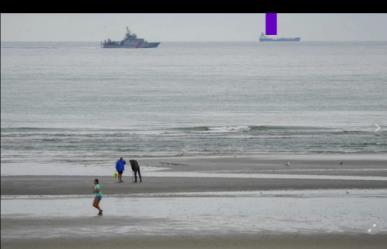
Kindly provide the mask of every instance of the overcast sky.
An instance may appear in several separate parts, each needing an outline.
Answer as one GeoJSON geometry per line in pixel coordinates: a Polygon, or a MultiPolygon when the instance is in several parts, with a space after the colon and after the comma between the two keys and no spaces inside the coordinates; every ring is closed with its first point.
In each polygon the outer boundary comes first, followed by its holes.
{"type": "MultiPolygon", "coordinates": [[[[265,14],[256,14],[1,14],[1,41],[99,41],[109,38],[116,40],[121,40],[125,33],[126,25],[140,37],[150,41],[257,41],[259,34],[265,31],[265,14]]],[[[301,36],[303,40],[316,41],[376,41],[387,40],[387,14],[282,14],[278,13],[278,36],[301,36]]]]}

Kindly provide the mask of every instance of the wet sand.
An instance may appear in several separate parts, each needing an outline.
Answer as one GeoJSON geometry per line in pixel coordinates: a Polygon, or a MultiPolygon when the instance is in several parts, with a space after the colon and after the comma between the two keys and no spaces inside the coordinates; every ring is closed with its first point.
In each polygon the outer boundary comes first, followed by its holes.
{"type": "MultiPolygon", "coordinates": [[[[368,180],[317,179],[297,179],[239,178],[237,174],[267,174],[310,175],[376,177],[387,177],[387,158],[383,157],[338,155],[332,156],[276,156],[247,157],[170,158],[164,158],[142,159],[138,161],[144,166],[150,166],[156,168],[167,169],[160,172],[142,172],[144,183],[140,184],[133,184],[131,172],[128,167],[124,174],[124,183],[120,184],[116,183],[112,176],[93,174],[93,169],[87,169],[88,176],[42,176],[36,175],[32,176],[1,176],[1,195],[56,195],[79,194],[89,194],[93,179],[98,177],[104,186],[104,193],[109,194],[150,193],[181,192],[226,191],[261,190],[306,189],[332,189],[355,188],[387,188],[387,179],[382,181],[368,180]],[[197,172],[207,177],[172,177],[175,172],[193,173],[197,172]],[[235,173],[235,177],[208,177],[213,173],[225,173],[231,175],[235,173]],[[156,177],[158,173],[161,176],[162,172],[164,177],[156,177]]],[[[113,172],[113,168],[109,168],[108,172],[113,172]]]]}
{"type": "Polygon", "coordinates": [[[247,173],[280,174],[304,174],[327,175],[343,175],[376,176],[387,176],[387,155],[261,155],[259,156],[246,156],[202,157],[187,157],[159,158],[139,160],[141,164],[169,167],[172,171],[189,171],[212,172],[247,173]]]}
{"type": "MultiPolygon", "coordinates": [[[[280,190],[359,189],[387,189],[387,180],[379,180],[301,179],[296,179],[254,178],[237,178],[238,174],[269,174],[314,175],[382,177],[387,176],[387,159],[381,158],[343,157],[338,156],[330,157],[304,157],[300,156],[286,157],[267,156],[262,157],[194,158],[159,158],[139,160],[141,165],[164,168],[169,168],[162,173],[191,172],[198,172],[202,174],[221,173],[235,174],[235,177],[187,177],[157,176],[157,172],[153,173],[143,172],[143,184],[133,184],[130,172],[126,170],[123,184],[116,183],[112,176],[91,174],[79,176],[64,175],[60,176],[39,175],[17,176],[1,176],[1,195],[92,195],[91,190],[93,179],[98,177],[103,185],[104,196],[119,194],[172,193],[193,192],[246,191],[280,190]]],[[[371,234],[366,232],[358,234],[344,232],[340,233],[315,232],[311,234],[300,231],[296,233],[273,233],[261,232],[252,234],[240,233],[223,234],[221,230],[216,234],[200,235],[177,234],[165,236],[160,236],[156,234],[145,236],[126,234],[110,237],[87,236],[48,238],[41,239],[33,238],[2,238],[1,243],[2,248],[43,248],[52,248],[56,249],[69,248],[182,248],[363,248],[384,248],[387,243],[387,234],[383,233],[371,234]]],[[[35,229],[40,226],[47,228],[71,230],[74,224],[68,217],[57,217],[53,219],[37,218],[21,218],[2,215],[2,224],[8,228],[7,232],[18,231],[19,227],[35,229]]],[[[133,223],[133,229],[136,229],[136,222],[145,223],[147,219],[130,217],[130,220],[115,221],[110,218],[107,223],[111,224],[124,225],[133,223]]],[[[94,219],[85,219],[85,223],[92,228],[94,219]]],[[[158,225],[166,223],[161,220],[148,220],[158,225]]],[[[186,210],[188,216],[191,210],[186,210]]],[[[194,202],[196,197],[191,197],[194,202]]],[[[76,223],[84,221],[80,219],[76,223]]]]}
{"type": "Polygon", "coordinates": [[[102,201],[103,217],[97,216],[97,212],[91,205],[93,195],[83,196],[20,196],[16,198],[10,196],[2,199],[2,237],[10,239],[58,238],[79,237],[119,237],[152,235],[175,236],[191,235],[258,234],[273,234],[296,233],[304,234],[317,233],[362,233],[367,235],[383,233],[387,233],[387,189],[373,190],[350,189],[352,190],[289,190],[267,191],[215,192],[172,193],[123,195],[107,196],[102,201]]]}
{"type": "Polygon", "coordinates": [[[180,248],[184,249],[197,248],[263,248],[267,249],[282,248],[301,248],[314,248],[351,249],[355,248],[380,249],[384,249],[387,242],[387,235],[380,234],[376,235],[338,234],[331,235],[321,234],[310,235],[294,234],[272,235],[264,235],[259,235],[203,236],[187,236],[161,237],[157,236],[147,237],[127,237],[107,239],[105,238],[81,239],[48,239],[44,240],[38,239],[33,239],[12,241],[2,240],[1,244],[2,248],[13,249],[25,249],[23,248],[33,249],[37,248],[42,249],[62,249],[66,248],[79,249],[84,249],[88,248],[101,249],[112,248],[110,249],[133,248],[154,248],[167,249],[180,248]]]}
{"type": "Polygon", "coordinates": [[[68,195],[91,194],[93,179],[98,177],[103,185],[103,191],[104,195],[115,194],[148,193],[198,192],[229,191],[273,190],[298,189],[333,189],[354,188],[363,189],[372,188],[374,189],[387,188],[387,181],[370,181],[366,180],[362,181],[354,180],[328,180],[306,179],[250,179],[228,178],[211,178],[181,177],[148,177],[144,176],[144,183],[133,184],[128,176],[124,178],[124,183],[117,183],[112,177],[104,176],[6,176],[1,178],[1,195],[68,195]]]}

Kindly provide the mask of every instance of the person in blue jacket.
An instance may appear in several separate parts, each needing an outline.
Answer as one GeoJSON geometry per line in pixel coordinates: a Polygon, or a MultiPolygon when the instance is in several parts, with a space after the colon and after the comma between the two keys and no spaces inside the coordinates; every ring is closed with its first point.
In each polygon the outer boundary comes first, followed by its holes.
{"type": "Polygon", "coordinates": [[[119,160],[117,160],[116,165],[116,170],[118,174],[118,182],[121,183],[123,182],[122,177],[122,175],[125,169],[125,163],[126,165],[125,159],[124,161],[122,157],[121,156],[119,160]]]}

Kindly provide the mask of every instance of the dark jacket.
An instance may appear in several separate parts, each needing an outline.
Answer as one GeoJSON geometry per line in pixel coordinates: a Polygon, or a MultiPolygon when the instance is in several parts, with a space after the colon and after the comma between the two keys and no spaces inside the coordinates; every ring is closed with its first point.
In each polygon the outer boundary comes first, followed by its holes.
{"type": "Polygon", "coordinates": [[[132,171],[136,171],[139,170],[139,165],[137,161],[138,160],[130,160],[130,164],[132,169],[132,171]]]}

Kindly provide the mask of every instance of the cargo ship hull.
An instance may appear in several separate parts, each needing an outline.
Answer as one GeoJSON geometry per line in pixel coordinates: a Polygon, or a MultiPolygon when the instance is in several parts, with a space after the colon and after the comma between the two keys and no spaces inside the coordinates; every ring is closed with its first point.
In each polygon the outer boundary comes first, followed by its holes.
{"type": "Polygon", "coordinates": [[[260,42],[300,42],[301,38],[297,37],[298,38],[282,38],[274,39],[268,38],[260,39],[260,42]]]}
{"type": "Polygon", "coordinates": [[[300,42],[301,40],[301,38],[300,37],[288,38],[273,38],[265,36],[262,32],[259,39],[260,42],[300,42]]]}

